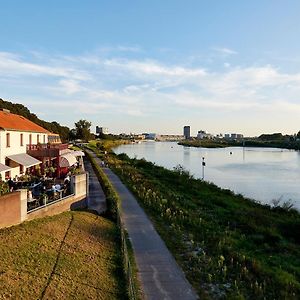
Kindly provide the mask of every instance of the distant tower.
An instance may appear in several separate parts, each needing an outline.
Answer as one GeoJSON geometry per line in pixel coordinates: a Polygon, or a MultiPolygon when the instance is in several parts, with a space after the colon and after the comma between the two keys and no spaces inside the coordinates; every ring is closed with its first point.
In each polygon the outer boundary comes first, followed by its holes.
{"type": "Polygon", "coordinates": [[[108,134],[109,132],[107,127],[102,127],[96,126],[96,134],[108,134]]]}
{"type": "Polygon", "coordinates": [[[191,135],[190,134],[190,126],[184,126],[183,131],[183,132],[185,139],[190,139],[191,135]]]}

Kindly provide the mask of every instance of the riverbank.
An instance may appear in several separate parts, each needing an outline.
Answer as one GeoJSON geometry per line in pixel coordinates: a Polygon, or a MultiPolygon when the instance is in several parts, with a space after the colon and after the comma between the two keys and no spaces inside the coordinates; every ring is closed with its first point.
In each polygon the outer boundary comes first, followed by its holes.
{"type": "Polygon", "coordinates": [[[215,186],[193,178],[183,168],[172,171],[157,166],[144,160],[130,159],[125,155],[111,155],[106,158],[109,164],[135,194],[140,202],[154,222],[158,231],[185,272],[187,277],[202,298],[253,298],[280,299],[284,298],[295,299],[300,296],[300,242],[299,238],[300,226],[300,216],[296,211],[275,207],[264,206],[236,195],[228,190],[223,190],[215,186]]]}
{"type": "Polygon", "coordinates": [[[225,142],[221,142],[210,140],[185,140],[177,143],[180,145],[187,147],[193,147],[202,148],[200,147],[207,148],[221,148],[230,147],[230,145],[229,144],[225,142]]]}
{"type": "Polygon", "coordinates": [[[204,139],[202,140],[185,140],[178,143],[180,145],[188,147],[207,148],[214,148],[237,147],[250,147],[273,148],[277,148],[295,150],[300,150],[300,142],[282,141],[265,141],[257,139],[246,139],[242,141],[238,140],[239,141],[231,140],[233,141],[227,140],[216,140],[204,139]]]}

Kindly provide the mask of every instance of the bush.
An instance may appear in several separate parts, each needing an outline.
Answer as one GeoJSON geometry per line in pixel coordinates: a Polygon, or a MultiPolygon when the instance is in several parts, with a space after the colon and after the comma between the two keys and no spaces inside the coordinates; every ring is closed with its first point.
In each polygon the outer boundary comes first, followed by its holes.
{"type": "Polygon", "coordinates": [[[0,196],[5,194],[9,192],[9,187],[7,183],[1,179],[1,174],[0,176],[0,196]]]}

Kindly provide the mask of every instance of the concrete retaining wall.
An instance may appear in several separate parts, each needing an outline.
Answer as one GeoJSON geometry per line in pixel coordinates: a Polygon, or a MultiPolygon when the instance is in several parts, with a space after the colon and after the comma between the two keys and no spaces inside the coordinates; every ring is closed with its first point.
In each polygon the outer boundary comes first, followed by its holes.
{"type": "Polygon", "coordinates": [[[27,213],[27,190],[19,190],[15,192],[4,195],[0,197],[0,228],[7,227],[14,225],[20,224],[24,221],[53,215],[76,208],[86,208],[85,198],[87,197],[88,177],[88,173],[77,175],[72,177],[72,181],[74,184],[74,194],[54,203],[50,203],[48,206],[42,207],[33,211],[27,213]]]}

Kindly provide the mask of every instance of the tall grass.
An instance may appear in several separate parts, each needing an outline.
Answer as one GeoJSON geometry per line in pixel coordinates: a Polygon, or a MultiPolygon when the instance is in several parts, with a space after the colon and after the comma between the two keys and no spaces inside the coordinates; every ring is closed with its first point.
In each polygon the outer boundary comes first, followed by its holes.
{"type": "Polygon", "coordinates": [[[191,177],[188,172],[180,169],[170,171],[144,160],[130,159],[124,154],[118,156],[111,154],[107,157],[108,163],[136,195],[140,202],[154,222],[159,232],[182,267],[190,281],[203,299],[300,299],[300,217],[298,211],[274,208],[256,203],[241,196],[191,177]]]}

